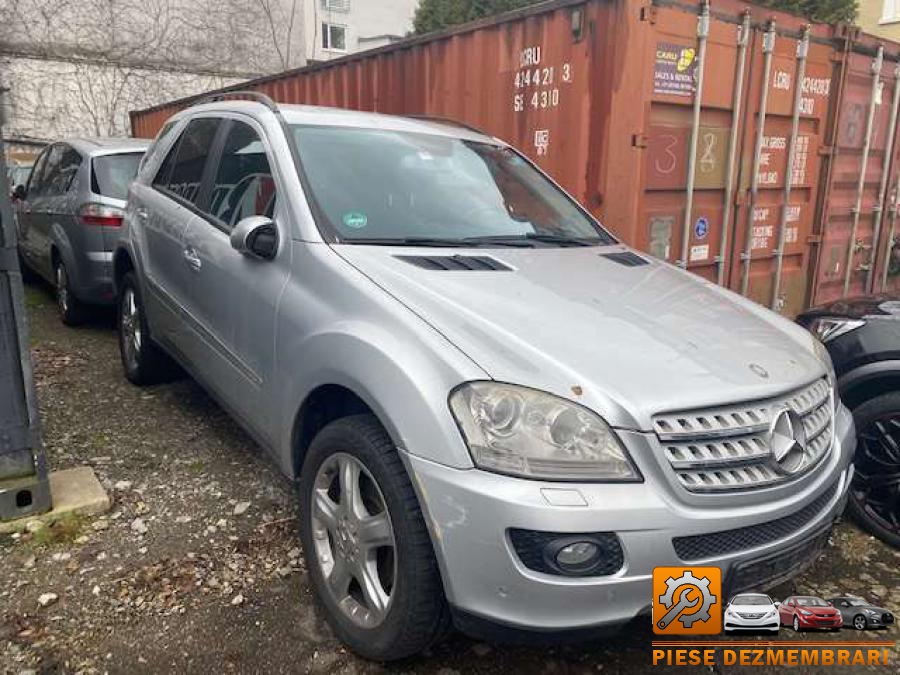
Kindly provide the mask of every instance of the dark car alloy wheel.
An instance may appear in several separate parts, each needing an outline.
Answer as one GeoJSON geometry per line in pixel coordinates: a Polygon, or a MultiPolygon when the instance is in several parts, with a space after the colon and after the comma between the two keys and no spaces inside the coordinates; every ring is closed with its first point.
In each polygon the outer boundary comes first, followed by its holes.
{"type": "Polygon", "coordinates": [[[857,615],[853,621],[854,628],[857,630],[865,630],[867,627],[867,621],[865,617],[861,615],[857,615]]]}
{"type": "Polygon", "coordinates": [[[872,420],[861,429],[858,435],[858,446],[855,459],[855,476],[853,481],[851,497],[855,508],[861,515],[896,540],[900,542],[900,410],[887,413],[872,420]]]}

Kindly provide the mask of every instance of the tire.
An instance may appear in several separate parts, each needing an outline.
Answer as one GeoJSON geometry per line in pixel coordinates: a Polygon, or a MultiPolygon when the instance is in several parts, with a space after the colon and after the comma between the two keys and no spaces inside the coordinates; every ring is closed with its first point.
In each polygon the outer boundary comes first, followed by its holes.
{"type": "Polygon", "coordinates": [[[172,378],[177,371],[175,364],[151,339],[140,288],[133,272],[128,272],[123,278],[119,295],[117,313],[117,327],[120,355],[125,377],[134,384],[140,386],[159,383],[172,378]]]}
{"type": "Polygon", "coordinates": [[[856,630],[866,630],[868,627],[868,620],[861,614],[859,614],[854,617],[852,624],[856,630]]]}
{"type": "Polygon", "coordinates": [[[857,452],[854,460],[856,471],[851,488],[848,503],[850,514],[867,531],[894,547],[900,549],[900,511],[897,506],[891,507],[891,503],[895,503],[895,493],[886,494],[900,481],[900,453],[895,449],[900,441],[900,392],[891,392],[865,401],[853,410],[853,414],[858,436],[857,452]],[[888,441],[878,440],[885,435],[888,441]]]}
{"type": "Polygon", "coordinates": [[[833,627],[829,629],[832,632],[840,632],[841,628],[839,627],[833,627]]]}
{"type": "Polygon", "coordinates": [[[793,619],[793,625],[792,623],[793,629],[794,631],[799,633],[801,630],[798,617],[795,615],[793,619]]]}
{"type": "Polygon", "coordinates": [[[63,261],[59,258],[54,265],[54,278],[56,289],[57,310],[63,324],[70,326],[80,325],[86,319],[87,309],[77,298],[72,291],[67,268],[63,261]]]}
{"type": "Polygon", "coordinates": [[[358,655],[378,661],[391,661],[415,655],[444,638],[450,629],[450,617],[433,548],[417,498],[394,444],[373,415],[354,415],[330,423],[314,439],[306,456],[298,483],[300,537],[316,598],[335,634],[358,655]],[[363,592],[358,572],[346,571],[361,564],[358,560],[376,560],[377,573],[368,576],[379,581],[379,591],[388,590],[383,609],[368,600],[378,594],[363,592]],[[386,518],[390,544],[366,544],[362,523],[386,518]],[[345,483],[368,493],[363,517],[355,521],[345,498],[345,483]],[[353,575],[346,584],[334,580],[353,575]],[[347,527],[352,543],[347,553],[347,527]],[[348,472],[356,464],[356,479],[348,472]]]}

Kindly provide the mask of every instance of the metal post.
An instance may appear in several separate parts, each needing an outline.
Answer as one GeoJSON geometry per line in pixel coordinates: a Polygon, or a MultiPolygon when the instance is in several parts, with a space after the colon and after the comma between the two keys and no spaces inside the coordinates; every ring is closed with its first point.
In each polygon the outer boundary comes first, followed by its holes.
{"type": "Polygon", "coordinates": [[[737,43],[737,59],[735,79],[732,101],[732,123],[730,135],[726,169],[725,186],[725,193],[719,251],[716,261],[717,267],[717,281],[718,285],[724,285],[725,279],[726,259],[728,247],[728,238],[735,187],[736,157],[738,149],[741,105],[746,67],[746,57],[750,31],[750,13],[746,10],[743,15],[743,20],[738,32],[737,43]]]}
{"type": "Polygon", "coordinates": [[[868,292],[874,292],[874,278],[883,222],[884,204],[895,142],[898,116],[898,109],[900,109],[900,61],[894,65],[894,86],[888,132],[877,201],[874,210],[873,242],[870,265],[867,271],[866,288],[868,292]]]}
{"type": "Polygon", "coordinates": [[[748,208],[748,219],[745,240],[745,246],[741,256],[743,262],[741,294],[746,296],[749,288],[752,248],[753,217],[758,194],[758,179],[762,148],[765,132],[765,126],[772,59],[775,43],[775,32],[774,21],[769,21],[763,40],[764,63],[762,81],[762,88],[758,118],[752,170],[750,194],[748,208]]]}
{"type": "Polygon", "coordinates": [[[810,27],[806,26],[803,31],[802,36],[797,46],[797,62],[795,80],[795,87],[792,111],[792,118],[783,193],[783,199],[778,234],[773,291],[770,308],[777,311],[780,309],[780,299],[781,283],[786,235],[790,210],[790,200],[793,181],[794,165],[796,158],[796,147],[798,138],[802,97],[802,91],[809,45],[810,27]]]}
{"type": "Polygon", "coordinates": [[[887,278],[894,245],[894,240],[898,210],[898,200],[900,200],[900,177],[898,177],[890,198],[889,215],[889,224],[888,236],[886,240],[884,260],[882,271],[881,287],[882,292],[887,288],[887,278]]]}
{"type": "Polygon", "coordinates": [[[18,518],[49,510],[51,505],[48,475],[38,423],[38,416],[25,323],[25,308],[21,274],[19,268],[2,131],[5,114],[5,90],[0,86],[0,521],[18,518]]]}
{"type": "Polygon", "coordinates": [[[698,40],[697,63],[697,77],[693,105],[692,123],[688,157],[686,197],[682,238],[681,257],[677,264],[685,270],[688,266],[688,256],[692,216],[693,197],[695,182],[696,159],[698,143],[703,91],[705,63],[705,59],[710,23],[709,0],[704,0],[701,9],[698,19],[697,34],[698,40]]]}
{"type": "Polygon", "coordinates": [[[883,62],[883,46],[879,46],[876,56],[872,64],[872,81],[864,142],[862,153],[860,171],[857,186],[856,200],[852,212],[852,222],[850,235],[848,243],[846,263],[844,274],[843,296],[848,296],[850,287],[854,253],[856,248],[856,242],[866,176],[868,157],[870,151],[876,104],[880,82],[880,75],[883,62]]]}

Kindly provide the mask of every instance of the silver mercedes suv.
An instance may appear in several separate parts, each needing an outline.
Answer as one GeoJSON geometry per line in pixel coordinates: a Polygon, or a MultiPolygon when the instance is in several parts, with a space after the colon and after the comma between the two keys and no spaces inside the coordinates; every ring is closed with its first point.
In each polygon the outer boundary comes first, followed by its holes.
{"type": "Polygon", "coordinates": [[[424,650],[453,623],[469,632],[497,626],[528,631],[557,632],[621,624],[649,611],[652,568],[663,565],[717,565],[724,573],[728,595],[780,583],[814,559],[845,502],[855,442],[851,417],[835,395],[832,367],[824,349],[804,329],[726,290],[621,244],[523,155],[494,137],[448,122],[272,103],[258,94],[253,101],[218,100],[177,113],[162,129],[130,190],[123,235],[114,256],[122,359],[127,379],[142,385],[167,376],[172,359],[203,384],[270,453],[298,487],[300,535],[316,595],[337,635],[361,655],[385,661],[424,650]]]}

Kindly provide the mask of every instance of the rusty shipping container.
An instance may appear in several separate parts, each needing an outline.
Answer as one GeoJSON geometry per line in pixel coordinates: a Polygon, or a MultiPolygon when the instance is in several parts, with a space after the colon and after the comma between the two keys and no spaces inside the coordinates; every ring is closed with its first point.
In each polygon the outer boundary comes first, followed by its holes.
{"type": "MultiPolygon", "coordinates": [[[[900,287],[900,264],[893,242],[900,237],[897,209],[900,190],[900,144],[896,143],[900,47],[842,26],[811,24],[799,17],[734,0],[671,2],[667,0],[555,0],[487,20],[221,90],[253,89],[278,101],[450,118],[478,127],[521,148],[570,191],[622,240],[792,316],[810,304],[852,293],[900,287]]],[[[203,97],[194,97],[131,113],[132,131],[137,136],[153,136],[170,115],[203,97]]]]}

